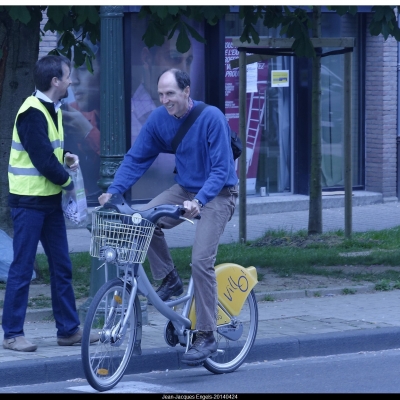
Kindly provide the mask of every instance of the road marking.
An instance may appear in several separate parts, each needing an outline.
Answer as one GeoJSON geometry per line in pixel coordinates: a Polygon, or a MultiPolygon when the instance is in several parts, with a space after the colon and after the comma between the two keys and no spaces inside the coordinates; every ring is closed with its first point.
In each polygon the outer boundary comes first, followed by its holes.
{"type": "MultiPolygon", "coordinates": [[[[177,393],[177,390],[170,387],[158,385],[151,384],[142,382],[137,382],[134,381],[130,382],[121,382],[117,384],[114,388],[105,393],[177,393]]],[[[70,387],[67,389],[74,390],[89,393],[99,393],[89,385],[84,386],[80,386],[70,387]]],[[[181,390],[178,391],[181,392],[181,390]]]]}

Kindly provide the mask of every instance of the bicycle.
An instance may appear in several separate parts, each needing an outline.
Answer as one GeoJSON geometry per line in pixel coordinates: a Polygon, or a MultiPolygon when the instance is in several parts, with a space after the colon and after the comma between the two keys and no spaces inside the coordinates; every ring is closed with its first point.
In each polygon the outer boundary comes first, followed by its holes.
{"type": "MultiPolygon", "coordinates": [[[[179,344],[185,347],[185,352],[189,349],[196,335],[195,324],[194,293],[192,277],[190,278],[187,291],[177,298],[163,302],[152,286],[142,266],[157,221],[164,216],[194,222],[182,216],[185,212],[184,207],[172,205],[162,205],[143,211],[134,210],[126,203],[121,195],[113,195],[110,200],[101,207],[96,208],[92,214],[90,255],[106,262],[115,264],[118,272],[118,277],[106,282],[95,295],[88,310],[84,326],[81,349],[84,373],[89,384],[98,391],[110,390],[120,381],[133,354],[141,355],[142,325],[142,316],[139,295],[145,296],[161,314],[168,318],[164,330],[164,339],[168,345],[174,347],[179,344]],[[90,334],[93,330],[99,332],[99,341],[90,345],[90,334]],[[181,310],[176,310],[177,305],[181,305],[181,310]]],[[[203,366],[212,373],[219,374],[235,371],[244,361],[254,343],[258,325],[258,308],[253,288],[257,282],[257,273],[254,267],[245,268],[237,264],[225,263],[215,267],[218,286],[218,312],[216,338],[218,345],[218,351],[203,362],[203,366]]]]}

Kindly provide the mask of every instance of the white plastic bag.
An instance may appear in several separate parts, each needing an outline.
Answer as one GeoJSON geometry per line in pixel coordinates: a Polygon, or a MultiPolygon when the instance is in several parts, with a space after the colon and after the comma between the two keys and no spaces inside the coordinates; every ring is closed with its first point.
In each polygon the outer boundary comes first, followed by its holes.
{"type": "Polygon", "coordinates": [[[83,178],[82,173],[80,167],[75,171],[73,171],[65,165],[63,166],[69,174],[74,184],[74,189],[71,191],[67,191],[63,190],[62,199],[62,207],[66,221],[67,227],[86,227],[88,218],[88,214],[86,197],[83,178]]]}

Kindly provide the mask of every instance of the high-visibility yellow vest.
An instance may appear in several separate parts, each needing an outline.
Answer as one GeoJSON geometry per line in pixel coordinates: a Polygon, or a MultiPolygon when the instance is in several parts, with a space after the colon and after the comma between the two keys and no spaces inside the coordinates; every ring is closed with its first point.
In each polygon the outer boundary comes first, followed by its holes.
{"type": "MultiPolygon", "coordinates": [[[[38,98],[30,95],[22,105],[17,114],[14,125],[8,170],[9,188],[10,193],[21,195],[36,196],[47,196],[61,193],[62,187],[53,183],[43,176],[33,165],[28,154],[25,150],[20,140],[17,129],[16,124],[19,115],[31,107],[38,109],[45,115],[48,126],[48,136],[54,150],[54,154],[62,165],[63,161],[64,134],[62,123],[62,113],[60,109],[57,114],[58,122],[58,131],[51,116],[46,107],[42,104],[38,98]]],[[[71,181],[70,177],[62,186],[67,186],[71,181]]]]}

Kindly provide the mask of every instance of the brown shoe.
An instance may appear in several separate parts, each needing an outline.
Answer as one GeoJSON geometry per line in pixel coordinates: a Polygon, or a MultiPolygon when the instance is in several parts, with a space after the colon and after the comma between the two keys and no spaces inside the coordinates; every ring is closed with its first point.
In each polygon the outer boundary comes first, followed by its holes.
{"type": "MultiPolygon", "coordinates": [[[[176,266],[163,280],[159,287],[156,291],[161,300],[165,301],[169,299],[173,296],[180,296],[183,292],[183,284],[181,279],[177,271],[176,266]]],[[[151,302],[148,302],[149,305],[152,305],[151,302]]]]}
{"type": "MultiPolygon", "coordinates": [[[[81,344],[82,337],[83,333],[83,331],[80,327],[79,330],[73,335],[69,337],[57,337],[57,341],[58,345],[63,346],[71,346],[75,344],[81,344]]],[[[100,336],[96,333],[91,333],[90,336],[90,343],[93,343],[98,341],[100,336]]]]}
{"type": "Polygon", "coordinates": [[[20,336],[9,339],[4,339],[3,341],[3,345],[4,349],[8,349],[17,351],[26,352],[33,352],[37,349],[37,345],[34,344],[29,341],[23,336],[20,336]]]}
{"type": "Polygon", "coordinates": [[[213,355],[217,352],[218,347],[214,337],[214,331],[198,331],[196,334],[196,338],[194,342],[187,352],[182,355],[181,361],[191,366],[197,366],[201,364],[209,357],[213,355]]]}

